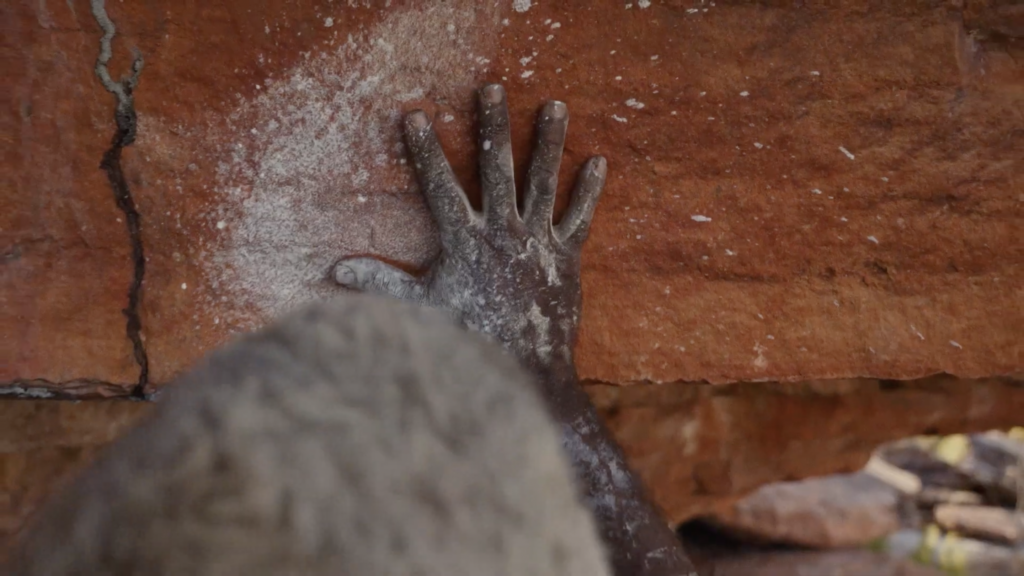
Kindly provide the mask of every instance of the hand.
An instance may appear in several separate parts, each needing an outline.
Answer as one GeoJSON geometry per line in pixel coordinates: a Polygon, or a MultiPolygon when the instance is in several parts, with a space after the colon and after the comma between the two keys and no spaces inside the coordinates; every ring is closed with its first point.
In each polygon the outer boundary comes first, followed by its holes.
{"type": "Polygon", "coordinates": [[[551,220],[568,117],[564,102],[549,101],[538,115],[536,144],[528,174],[522,213],[517,208],[506,94],[501,85],[490,85],[479,91],[480,117],[479,145],[484,212],[475,212],[455,178],[427,115],[418,109],[405,117],[405,134],[419,182],[441,235],[441,254],[422,277],[416,277],[374,258],[347,258],[335,264],[335,280],[343,286],[388,295],[447,310],[463,325],[495,338],[531,368],[541,373],[573,369],[572,358],[581,306],[580,252],[606,178],[606,160],[601,156],[590,158],[581,171],[568,211],[556,227],[551,220]]]}
{"type": "Polygon", "coordinates": [[[491,84],[480,91],[480,166],[483,194],[483,213],[475,212],[457,183],[424,111],[411,112],[405,119],[405,134],[420,184],[441,235],[441,254],[422,277],[415,277],[373,258],[348,258],[336,263],[335,278],[343,286],[389,295],[447,310],[466,326],[497,339],[538,375],[551,415],[563,428],[563,441],[598,523],[617,576],[666,576],[695,575],[677,539],[644,496],[638,480],[630,471],[621,451],[600,421],[584,390],[578,385],[572,358],[580,312],[580,252],[605,181],[607,165],[604,157],[589,158],[578,178],[568,211],[556,227],[551,220],[568,115],[562,102],[547,102],[537,119],[537,140],[527,178],[523,211],[517,210],[506,95],[501,86],[491,84]]]}

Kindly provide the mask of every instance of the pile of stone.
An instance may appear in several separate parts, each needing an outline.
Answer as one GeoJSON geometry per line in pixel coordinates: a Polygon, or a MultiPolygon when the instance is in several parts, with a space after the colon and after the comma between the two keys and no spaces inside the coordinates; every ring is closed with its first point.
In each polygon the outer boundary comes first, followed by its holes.
{"type": "MultiPolygon", "coordinates": [[[[801,555],[809,559],[836,558],[859,549],[858,555],[872,549],[881,568],[871,570],[873,574],[937,574],[942,572],[968,576],[1024,576],[1024,427],[1010,431],[940,437],[914,437],[880,447],[862,472],[767,485],[708,520],[719,530],[747,544],[790,547],[784,552],[760,553],[756,564],[763,567],[769,556],[782,557],[798,565],[801,555]],[[845,550],[830,556],[822,550],[845,550]]],[[[716,574],[731,573],[720,562],[716,574]]]]}
{"type": "Polygon", "coordinates": [[[1009,434],[997,432],[967,436],[958,435],[941,438],[915,438],[891,444],[882,448],[869,464],[868,471],[900,490],[913,505],[901,530],[885,538],[885,548],[894,554],[911,554],[917,559],[956,573],[974,575],[1024,575],[1024,429],[1015,429],[1009,434]]]}

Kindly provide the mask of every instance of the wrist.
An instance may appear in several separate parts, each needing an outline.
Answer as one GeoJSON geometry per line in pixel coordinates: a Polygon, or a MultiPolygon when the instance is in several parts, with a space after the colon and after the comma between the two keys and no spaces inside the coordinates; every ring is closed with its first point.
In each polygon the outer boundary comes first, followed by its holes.
{"type": "Polygon", "coordinates": [[[525,362],[527,366],[542,382],[558,385],[577,382],[577,376],[572,351],[568,350],[563,354],[553,354],[546,358],[542,358],[535,354],[525,362]]]}

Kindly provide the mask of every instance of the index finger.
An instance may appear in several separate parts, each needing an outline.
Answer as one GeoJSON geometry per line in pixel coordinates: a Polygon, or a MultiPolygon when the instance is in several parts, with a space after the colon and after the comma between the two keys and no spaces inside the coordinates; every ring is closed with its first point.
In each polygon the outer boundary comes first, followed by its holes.
{"type": "Polygon", "coordinates": [[[459,185],[449,164],[428,116],[421,110],[415,110],[406,116],[404,124],[406,141],[413,161],[418,180],[432,214],[439,228],[443,244],[453,231],[469,225],[473,220],[474,212],[465,194],[459,185]]]}

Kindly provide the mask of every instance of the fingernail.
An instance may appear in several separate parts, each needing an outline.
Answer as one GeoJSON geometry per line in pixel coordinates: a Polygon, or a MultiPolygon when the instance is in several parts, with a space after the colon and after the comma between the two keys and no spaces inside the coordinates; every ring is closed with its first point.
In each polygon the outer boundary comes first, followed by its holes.
{"type": "Polygon", "coordinates": [[[353,284],[356,280],[356,275],[354,270],[350,266],[338,264],[335,269],[335,279],[337,283],[347,286],[353,284]]]}
{"type": "Polygon", "coordinates": [[[482,94],[484,101],[491,104],[497,104],[501,102],[504,96],[504,91],[501,85],[497,84],[492,84],[487,86],[483,89],[482,94]]]}
{"type": "Polygon", "coordinates": [[[595,159],[593,166],[593,171],[596,176],[603,178],[606,176],[607,168],[607,163],[605,158],[600,156],[595,159]]]}
{"type": "Polygon", "coordinates": [[[407,116],[408,121],[411,126],[419,130],[426,129],[429,125],[429,119],[425,112],[418,110],[411,113],[407,116]]]}
{"type": "Polygon", "coordinates": [[[567,114],[567,108],[564,102],[558,101],[553,101],[549,103],[549,114],[552,118],[556,119],[560,119],[564,118],[567,114]]]}

